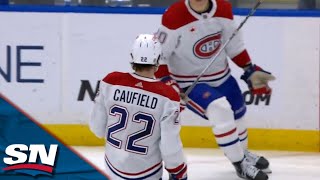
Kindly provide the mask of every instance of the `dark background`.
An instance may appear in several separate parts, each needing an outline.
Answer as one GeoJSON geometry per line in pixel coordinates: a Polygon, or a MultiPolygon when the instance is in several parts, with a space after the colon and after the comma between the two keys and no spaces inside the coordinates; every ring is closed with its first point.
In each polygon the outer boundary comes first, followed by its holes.
{"type": "MultiPolygon", "coordinates": [[[[114,7],[119,6],[123,6],[136,7],[134,6],[143,7],[167,7],[171,4],[177,0],[0,0],[0,5],[6,4],[15,5],[13,4],[34,5],[60,5],[83,6],[110,6],[114,7]]],[[[320,9],[320,0],[265,0],[261,7],[261,8],[282,9],[320,9]]],[[[256,0],[229,0],[233,5],[233,7],[248,8],[252,7],[256,0]]]]}

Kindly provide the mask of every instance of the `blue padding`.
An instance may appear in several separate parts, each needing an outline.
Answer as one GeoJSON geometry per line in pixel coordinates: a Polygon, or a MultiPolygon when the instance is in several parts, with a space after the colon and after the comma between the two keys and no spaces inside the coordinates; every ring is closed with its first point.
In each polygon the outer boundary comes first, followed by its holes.
{"type": "MultiPolygon", "coordinates": [[[[63,6],[33,5],[4,5],[0,7],[0,11],[17,12],[42,12],[65,13],[95,13],[116,14],[163,14],[166,8],[146,7],[104,7],[82,6],[63,6]]],[[[320,10],[308,10],[286,9],[258,9],[254,15],[257,16],[265,16],[288,17],[320,17],[320,10]]],[[[248,15],[251,9],[247,8],[234,8],[233,11],[235,15],[245,16],[248,15]]]]}
{"type": "Polygon", "coordinates": [[[246,112],[246,108],[243,96],[239,86],[237,82],[233,76],[231,76],[222,84],[218,87],[215,88],[215,89],[226,97],[231,106],[233,111],[234,111],[234,117],[236,120],[241,118],[246,112]]]}
{"type": "Polygon", "coordinates": [[[209,104],[215,100],[220,98],[224,96],[218,91],[207,84],[203,83],[200,84],[197,84],[188,96],[189,98],[200,106],[205,110],[206,110],[209,104]]]}
{"type": "MultiPolygon", "coordinates": [[[[209,104],[216,99],[225,96],[230,104],[233,111],[235,120],[237,120],[241,118],[246,112],[246,108],[243,96],[242,95],[240,88],[237,82],[234,78],[235,77],[230,76],[224,83],[217,87],[212,87],[207,84],[203,83],[197,84],[191,92],[188,97],[196,104],[200,106],[205,110],[206,110],[209,104]]],[[[202,117],[206,119],[208,119],[205,115],[198,112],[192,105],[193,104],[188,103],[187,106],[189,109],[202,117]]],[[[187,87],[182,90],[187,91],[187,87]]]]}

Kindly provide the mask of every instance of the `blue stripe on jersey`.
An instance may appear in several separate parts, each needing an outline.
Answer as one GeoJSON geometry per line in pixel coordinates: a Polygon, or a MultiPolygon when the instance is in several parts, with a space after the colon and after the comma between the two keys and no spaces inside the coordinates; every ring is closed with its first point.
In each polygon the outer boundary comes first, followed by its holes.
{"type": "MultiPolygon", "coordinates": [[[[187,177],[186,177],[182,179],[178,179],[181,180],[187,180],[187,177]]],[[[179,180],[177,179],[173,177],[172,178],[171,176],[172,180],[179,180]]],[[[170,178],[169,177],[169,179],[170,179],[170,178]]],[[[160,180],[161,180],[161,179],[160,178],[160,180]]]]}
{"type": "Polygon", "coordinates": [[[162,165],[155,171],[152,173],[143,177],[137,178],[127,178],[122,176],[113,170],[110,166],[106,160],[105,160],[107,165],[112,172],[116,175],[126,180],[143,180],[154,175],[162,169],[162,165]]]}
{"type": "Polygon", "coordinates": [[[205,116],[205,115],[194,108],[192,108],[194,107],[189,104],[187,104],[187,108],[189,109],[193,112],[197,114],[203,118],[207,120],[209,119],[205,116]]]}
{"type": "MultiPolygon", "coordinates": [[[[231,70],[229,68],[227,72],[225,75],[222,76],[222,77],[210,80],[199,80],[199,82],[197,83],[210,82],[218,81],[224,78],[228,75],[229,75],[231,70]]],[[[195,80],[185,81],[174,79],[179,83],[193,83],[194,81],[195,80]]]]}
{"type": "Polygon", "coordinates": [[[239,140],[241,141],[241,142],[247,139],[248,138],[248,134],[245,138],[239,140]]]}
{"type": "Polygon", "coordinates": [[[237,139],[231,142],[223,144],[217,144],[221,147],[223,147],[230,146],[238,142],[239,140],[239,138],[237,138],[237,139]]]}

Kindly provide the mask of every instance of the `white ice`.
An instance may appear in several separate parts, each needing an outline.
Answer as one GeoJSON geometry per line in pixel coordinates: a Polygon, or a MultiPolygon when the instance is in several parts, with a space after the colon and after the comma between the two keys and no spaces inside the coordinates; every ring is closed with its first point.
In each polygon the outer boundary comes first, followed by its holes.
{"type": "MultiPolygon", "coordinates": [[[[272,173],[269,177],[269,180],[320,180],[320,153],[291,152],[275,151],[252,151],[258,154],[266,157],[270,161],[272,173]]],[[[203,149],[187,148],[185,151],[188,163],[188,180],[241,180],[237,176],[233,167],[220,150],[216,149],[203,149]]],[[[72,147],[78,152],[103,171],[105,170],[104,157],[104,147],[72,147]]],[[[164,173],[164,180],[168,180],[168,175],[164,173]]]]}

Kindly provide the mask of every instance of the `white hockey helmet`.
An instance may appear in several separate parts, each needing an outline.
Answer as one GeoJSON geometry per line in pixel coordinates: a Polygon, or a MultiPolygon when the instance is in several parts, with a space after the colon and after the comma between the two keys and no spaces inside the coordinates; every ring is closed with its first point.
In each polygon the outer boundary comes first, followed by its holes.
{"type": "Polygon", "coordinates": [[[160,58],[162,54],[162,51],[161,44],[155,35],[149,34],[140,34],[136,39],[134,43],[132,48],[131,55],[132,58],[130,62],[131,63],[139,64],[152,65],[158,66],[160,58]]]}

